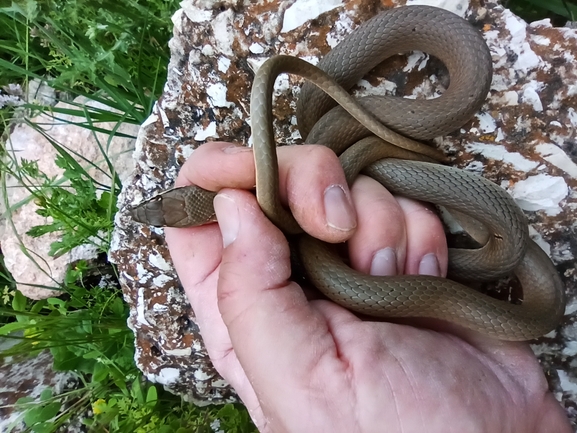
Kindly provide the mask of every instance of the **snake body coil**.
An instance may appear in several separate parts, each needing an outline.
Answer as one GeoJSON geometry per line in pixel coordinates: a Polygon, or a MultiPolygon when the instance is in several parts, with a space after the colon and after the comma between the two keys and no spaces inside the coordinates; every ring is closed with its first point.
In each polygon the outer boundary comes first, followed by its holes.
{"type": "MultiPolygon", "coordinates": [[[[298,125],[307,142],[326,144],[339,154],[349,183],[361,169],[393,192],[442,205],[481,220],[490,232],[489,241],[477,250],[450,250],[450,271],[455,277],[482,280],[500,278],[514,272],[523,286],[523,305],[516,305],[496,300],[448,279],[424,276],[375,277],[361,274],[347,267],[327,245],[306,235],[300,235],[300,255],[311,281],[329,298],[353,311],[377,317],[429,317],[447,320],[501,339],[524,340],[538,337],[552,330],[559,322],[565,306],[563,285],[550,259],[529,237],[524,215],[508,194],[487,180],[457,169],[427,162],[404,161],[381,158],[392,157],[443,161],[444,157],[436,150],[407,137],[429,138],[447,133],[461,126],[478,111],[489,90],[492,69],[490,53],[480,34],[468,22],[445,10],[423,6],[391,8],[361,26],[323,59],[318,68],[293,57],[277,56],[264,63],[256,74],[251,95],[251,115],[257,182],[257,199],[266,216],[288,235],[303,232],[292,216],[282,205],[278,197],[278,166],[272,126],[272,92],[275,79],[281,73],[298,74],[309,80],[302,89],[297,109],[298,125]],[[423,50],[445,62],[450,75],[450,85],[441,97],[430,100],[415,100],[393,97],[379,98],[373,97],[357,102],[347,92],[363,75],[387,57],[411,50],[423,50]],[[391,143],[400,149],[391,151],[382,141],[391,143]],[[339,105],[330,111],[334,99],[339,105]]],[[[155,225],[188,226],[214,221],[214,214],[204,190],[191,186],[168,191],[136,207],[132,213],[135,220],[155,225]],[[200,195],[204,204],[195,201],[200,195]]]]}

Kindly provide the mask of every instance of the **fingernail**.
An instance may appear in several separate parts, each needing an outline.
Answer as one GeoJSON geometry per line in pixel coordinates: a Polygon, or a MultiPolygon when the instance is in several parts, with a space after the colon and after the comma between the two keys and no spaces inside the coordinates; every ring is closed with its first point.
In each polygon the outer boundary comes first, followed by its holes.
{"type": "Polygon", "coordinates": [[[214,200],[214,206],[223,240],[223,244],[225,248],[237,239],[240,223],[239,218],[239,213],[237,205],[230,197],[223,194],[218,194],[214,200]]]}
{"type": "Polygon", "coordinates": [[[429,253],[424,256],[421,261],[419,265],[419,274],[421,275],[440,276],[440,270],[439,263],[437,259],[435,254],[429,253]]]}
{"type": "Polygon", "coordinates": [[[393,276],[397,275],[397,257],[395,252],[393,248],[387,247],[376,252],[374,255],[371,263],[370,272],[371,275],[380,276],[393,276]]]}
{"type": "Polygon", "coordinates": [[[346,196],[346,195],[343,189],[340,185],[333,185],[325,190],[324,197],[324,201],[326,220],[329,226],[338,230],[348,231],[356,227],[356,216],[353,208],[346,196]]]}

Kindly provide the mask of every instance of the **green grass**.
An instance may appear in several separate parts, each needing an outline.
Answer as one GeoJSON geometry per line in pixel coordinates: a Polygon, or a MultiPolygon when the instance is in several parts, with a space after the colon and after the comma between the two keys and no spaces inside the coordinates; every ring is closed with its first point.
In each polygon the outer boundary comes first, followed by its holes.
{"type": "MultiPolygon", "coordinates": [[[[76,125],[120,137],[119,126],[123,123],[141,124],[149,114],[164,85],[169,55],[167,43],[172,31],[171,15],[178,9],[178,1],[101,0],[97,1],[28,1],[17,1],[0,9],[0,86],[7,90],[0,104],[0,133],[8,132],[10,120],[16,115],[46,137],[57,151],[56,165],[65,171],[61,178],[50,178],[40,171],[35,161],[19,161],[6,154],[0,170],[14,176],[40,208],[39,214],[52,218],[52,223],[32,228],[28,234],[36,237],[55,231],[61,239],[51,245],[50,254],[57,257],[80,245],[92,243],[104,254],[109,249],[117,198],[121,184],[107,156],[110,143],[98,143],[104,163],[105,182],[98,183],[88,172],[94,165],[52,139],[39,125],[30,121],[40,112],[57,122],[67,115],[85,119],[76,125]],[[72,104],[72,108],[47,107],[34,99],[26,101],[16,83],[25,89],[32,79],[39,79],[56,89],[56,98],[72,104]],[[99,109],[71,102],[78,95],[105,105],[111,109],[99,109]],[[105,124],[117,125],[108,131],[105,124]]],[[[26,397],[17,403],[28,431],[51,432],[65,429],[70,419],[80,419],[90,432],[212,432],[215,425],[228,432],[255,432],[245,409],[238,405],[198,408],[146,381],[134,363],[134,336],[127,326],[128,308],[117,285],[114,266],[108,264],[104,270],[79,262],[71,269],[53,297],[40,301],[29,301],[15,289],[16,284],[0,262],[0,336],[14,339],[17,344],[0,354],[1,362],[50,350],[56,370],[74,372],[79,386],[57,396],[49,388],[43,392],[39,402],[26,397]]],[[[16,202],[8,208],[7,219],[22,204],[16,202]]],[[[35,259],[34,252],[27,252],[30,258],[35,259]]]]}
{"type": "MultiPolygon", "coordinates": [[[[88,173],[91,164],[56,142],[29,119],[42,112],[56,121],[68,114],[84,119],[76,124],[92,131],[121,135],[118,128],[123,123],[141,124],[148,116],[165,83],[169,55],[167,43],[172,31],[171,15],[179,8],[178,0],[92,0],[53,1],[49,0],[20,0],[0,6],[0,89],[0,133],[5,140],[12,117],[17,115],[42,132],[58,152],[57,164],[66,173],[60,178],[49,178],[39,171],[35,161],[18,161],[6,155],[0,169],[3,174],[10,173],[29,191],[29,199],[38,203],[42,215],[52,217],[53,223],[33,228],[28,234],[37,236],[56,231],[61,239],[52,245],[50,253],[58,257],[78,245],[92,243],[103,253],[108,252],[117,197],[121,184],[107,156],[110,143],[98,143],[105,165],[106,182],[96,182],[88,173]],[[56,99],[70,102],[73,108],[49,108],[33,98],[28,101],[23,93],[32,79],[39,79],[56,89],[56,99]],[[85,96],[112,109],[99,109],[71,102],[77,96],[85,96]],[[104,125],[111,123],[117,125],[108,131],[104,125]]],[[[73,372],[78,379],[79,387],[57,396],[49,388],[43,392],[40,402],[25,398],[18,402],[28,431],[52,433],[72,419],[80,419],[90,432],[212,432],[216,422],[224,432],[236,433],[256,431],[245,410],[237,404],[199,409],[146,381],[134,364],[134,338],[126,323],[128,311],[115,280],[115,269],[109,264],[104,272],[80,262],[70,269],[58,295],[42,301],[28,301],[15,289],[16,283],[5,269],[0,254],[0,336],[16,339],[17,344],[0,355],[0,361],[10,357],[31,356],[48,349],[54,357],[54,369],[73,372]]],[[[528,21],[550,17],[556,25],[577,18],[577,0],[504,0],[505,5],[528,21]]],[[[15,203],[8,210],[8,217],[21,203],[15,203]]]]}
{"type": "Polygon", "coordinates": [[[82,285],[90,269],[81,261],[69,273],[63,287],[66,294],[40,301],[29,301],[17,291],[3,300],[0,315],[15,319],[0,328],[0,335],[8,338],[16,332],[18,344],[0,354],[0,358],[31,356],[48,349],[54,357],[54,370],[74,372],[80,386],[59,395],[53,395],[51,388],[44,391],[39,402],[29,398],[20,399],[16,406],[23,411],[23,420],[31,432],[54,432],[71,420],[80,418],[90,432],[210,432],[212,424],[217,423],[228,432],[249,433],[254,429],[245,410],[238,406],[230,405],[200,409],[146,381],[134,364],[134,336],[125,324],[129,307],[122,301],[121,292],[110,279],[100,279],[100,284],[82,285]]]}

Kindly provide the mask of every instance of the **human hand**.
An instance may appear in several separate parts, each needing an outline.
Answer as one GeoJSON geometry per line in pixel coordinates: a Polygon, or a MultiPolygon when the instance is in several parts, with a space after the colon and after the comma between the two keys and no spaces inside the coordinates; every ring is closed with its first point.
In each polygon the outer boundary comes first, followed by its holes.
{"type": "MultiPolygon", "coordinates": [[[[262,213],[253,195],[240,189],[250,189],[254,184],[254,167],[251,150],[225,143],[210,143],[197,150],[182,168],[177,185],[195,184],[208,189],[222,191],[214,202],[220,227],[214,224],[198,228],[166,229],[166,237],[178,273],[193,308],[209,354],[217,370],[232,384],[261,432],[370,432],[374,431],[431,432],[571,432],[566,416],[550,392],[538,362],[526,344],[496,341],[448,324],[428,323],[434,330],[393,323],[364,321],[328,300],[307,300],[298,284],[291,282],[288,243],[282,234],[262,213]]],[[[281,196],[303,228],[310,234],[328,242],[348,242],[351,264],[358,270],[372,274],[419,273],[445,275],[448,255],[442,226],[433,212],[419,203],[391,196],[386,190],[368,178],[359,178],[349,192],[335,156],[323,147],[300,146],[279,149],[281,196]]]]}

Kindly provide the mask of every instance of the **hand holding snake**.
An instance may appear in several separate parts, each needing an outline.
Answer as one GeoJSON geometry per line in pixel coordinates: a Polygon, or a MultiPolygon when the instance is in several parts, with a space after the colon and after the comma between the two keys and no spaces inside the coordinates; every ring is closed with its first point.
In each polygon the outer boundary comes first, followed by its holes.
{"type": "MultiPolygon", "coordinates": [[[[446,433],[453,432],[568,433],[572,432],[562,408],[549,391],[541,366],[526,343],[500,341],[444,322],[408,322],[404,324],[363,320],[329,300],[307,298],[299,285],[292,281],[288,245],[284,234],[265,217],[252,194],[239,188],[254,181],[254,166],[251,149],[226,143],[208,143],[193,153],[178,175],[177,186],[192,184],[221,189],[215,202],[219,223],[199,227],[165,228],[166,239],[177,273],[194,312],[194,324],[200,328],[206,349],[216,369],[236,391],[261,432],[338,433],[387,431],[409,433],[446,433]]],[[[418,263],[422,254],[438,254],[441,262],[447,259],[443,232],[438,221],[420,218],[435,216],[421,205],[395,212],[394,198],[370,178],[358,178],[349,193],[336,157],[327,158],[322,146],[292,146],[279,152],[281,194],[299,222],[320,239],[336,241],[352,236],[347,245],[356,268],[368,273],[372,252],[389,245],[406,254],[406,266],[418,263]],[[346,230],[347,220],[332,221],[344,231],[326,225],[322,196],[329,185],[342,185],[357,209],[357,229],[346,230]]]]}
{"type": "MultiPolygon", "coordinates": [[[[451,274],[457,278],[484,280],[502,277],[514,271],[524,288],[523,305],[513,305],[492,299],[453,281],[434,277],[408,276],[383,279],[357,273],[345,266],[327,246],[309,236],[301,235],[299,241],[301,257],[310,279],[326,296],[356,312],[379,317],[427,317],[447,320],[501,339],[524,340],[540,336],[556,326],[564,310],[563,286],[549,258],[529,239],[524,216],[509,196],[493,184],[468,173],[435,164],[381,159],[390,156],[430,161],[444,159],[437,151],[384,127],[381,121],[398,131],[419,138],[429,138],[455,129],[479,109],[490,83],[490,56],[481,36],[462,19],[439,9],[424,7],[396,8],[367,22],[327,56],[320,65],[329,75],[295,58],[279,56],[268,61],[257,72],[252,92],[251,111],[255,153],[257,198],[266,216],[288,235],[303,231],[281,204],[279,197],[278,165],[272,132],[271,101],[272,86],[277,75],[286,72],[304,76],[340,103],[340,108],[322,116],[330,105],[325,95],[305,86],[300,99],[299,126],[308,140],[325,143],[339,153],[360,138],[362,143],[349,148],[341,156],[348,178],[352,179],[362,169],[394,192],[459,210],[480,220],[492,233],[487,244],[476,250],[450,250],[451,274]],[[349,87],[385,57],[412,49],[421,49],[441,59],[450,71],[451,85],[440,98],[426,101],[411,101],[400,98],[388,99],[392,116],[376,114],[373,100],[356,103],[341,86],[349,87]],[[400,153],[392,153],[383,146],[374,146],[375,138],[364,139],[368,129],[379,138],[401,148],[400,153]],[[364,126],[347,123],[344,109],[364,126]],[[377,50],[364,50],[368,46],[377,50]]],[[[200,209],[210,219],[215,212],[208,206],[215,194],[204,195],[204,205],[192,204],[188,201],[202,195],[199,189],[186,188],[166,193],[135,211],[135,218],[154,224],[180,226],[189,225],[200,209]]]]}
{"type": "MultiPolygon", "coordinates": [[[[308,300],[299,286],[290,280],[289,248],[284,234],[265,217],[253,195],[240,189],[255,185],[253,150],[228,144],[210,143],[197,150],[182,168],[176,186],[195,184],[218,192],[215,209],[219,223],[199,227],[165,228],[166,237],[179,277],[190,301],[210,357],[218,371],[236,389],[260,432],[337,433],[387,431],[442,433],[455,432],[568,433],[572,432],[563,411],[550,392],[539,364],[527,344],[499,341],[447,323],[425,323],[432,330],[385,322],[364,321],[329,300],[308,300]]],[[[280,193],[282,204],[291,208],[299,224],[310,234],[326,241],[341,242],[348,239],[353,267],[368,271],[370,259],[365,250],[377,248],[387,233],[407,233],[407,246],[423,247],[420,251],[407,252],[407,261],[431,252],[446,260],[441,228],[435,220],[409,222],[416,214],[433,215],[418,203],[407,215],[406,230],[399,215],[382,215],[394,208],[384,189],[369,178],[357,178],[350,193],[335,156],[321,146],[279,149],[280,193]],[[340,185],[357,209],[357,219],[328,214],[324,210],[323,195],[330,185],[340,185]],[[385,216],[386,230],[374,216],[385,216]]]]}

